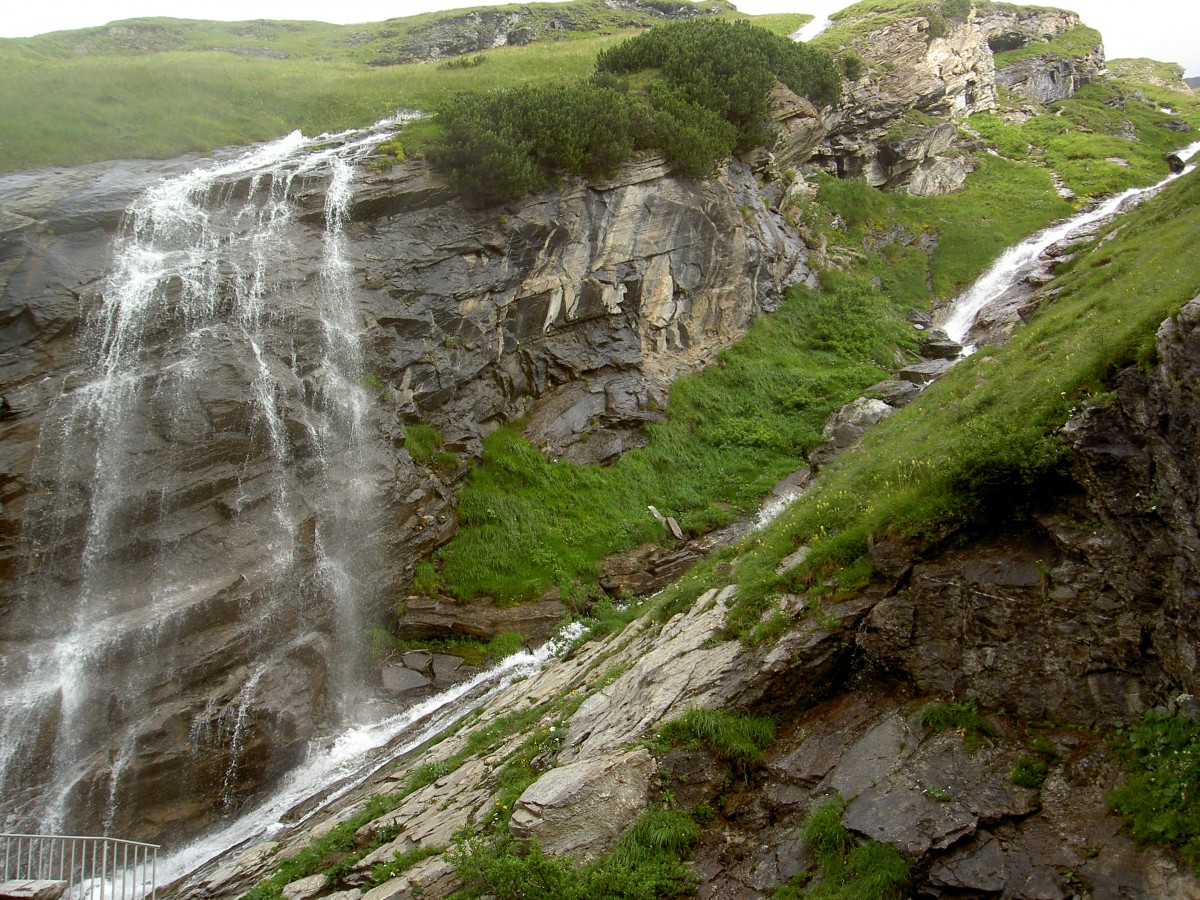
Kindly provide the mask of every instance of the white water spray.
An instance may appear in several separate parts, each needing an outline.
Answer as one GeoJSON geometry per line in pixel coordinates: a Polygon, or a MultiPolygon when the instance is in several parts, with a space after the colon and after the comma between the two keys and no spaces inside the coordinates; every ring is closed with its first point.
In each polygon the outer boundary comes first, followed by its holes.
{"type": "MultiPolygon", "coordinates": [[[[114,267],[82,338],[82,365],[66,378],[41,435],[33,474],[37,488],[24,534],[32,571],[27,599],[34,636],[0,662],[0,792],[8,799],[6,826],[75,832],[112,825],[136,742],[154,737],[148,710],[174,687],[173,662],[187,659],[189,635],[229,615],[240,594],[255,601],[243,610],[245,651],[282,647],[314,630],[317,615],[295,607],[297,593],[310,593],[309,608],[332,607],[328,667],[338,688],[350,690],[364,582],[363,526],[371,517],[370,455],[373,450],[359,336],[362,326],[352,295],[344,235],[356,160],[394,132],[395,119],[368,131],[307,138],[298,133],[157,184],[130,208],[114,246],[114,267]],[[324,226],[316,284],[291,262],[304,257],[298,230],[301,191],[325,188],[324,226]],[[216,463],[224,466],[224,485],[207,507],[226,522],[221,546],[213,546],[204,520],[178,521],[177,509],[197,508],[195,472],[216,463]],[[312,529],[311,551],[302,545],[304,528],[312,529]],[[38,759],[35,747],[53,749],[38,759]]],[[[193,740],[230,732],[229,764],[217,787],[233,782],[260,668],[245,681],[227,683],[221,696],[190,695],[185,702],[229,729],[188,723],[193,740]]]]}
{"type": "Polygon", "coordinates": [[[478,675],[382,721],[349,729],[327,746],[314,748],[307,760],[292,772],[268,800],[236,820],[162,860],[159,865],[160,882],[167,883],[193,873],[218,856],[237,846],[261,842],[297,822],[283,822],[288,811],[316,797],[325,805],[360,785],[389,759],[395,758],[423,744],[487,701],[516,680],[533,674],[571,645],[586,630],[578,623],[572,623],[536,651],[523,651],[507,657],[478,675]]]}

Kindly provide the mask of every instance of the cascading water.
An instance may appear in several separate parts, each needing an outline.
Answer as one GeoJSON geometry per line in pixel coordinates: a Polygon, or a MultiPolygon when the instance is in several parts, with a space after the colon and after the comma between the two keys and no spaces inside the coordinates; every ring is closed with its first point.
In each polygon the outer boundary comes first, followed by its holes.
{"type": "MultiPolygon", "coordinates": [[[[160,865],[160,880],[165,883],[194,873],[206,863],[234,847],[267,839],[282,829],[298,824],[294,818],[284,825],[290,811],[302,805],[314,813],[364,782],[382,763],[417,748],[520,678],[531,675],[572,644],[586,630],[577,622],[564,627],[557,636],[534,651],[522,651],[508,657],[470,679],[397,714],[369,725],[348,729],[326,747],[316,751],[290,774],[265,801],[224,827],[214,831],[165,858],[160,865]]],[[[204,896],[202,887],[184,895],[204,896]]]]}
{"type": "MultiPolygon", "coordinates": [[[[1173,180],[1192,171],[1196,166],[1192,164],[1149,187],[1128,189],[1067,220],[1037,233],[1008,249],[992,267],[950,305],[948,314],[940,326],[952,340],[965,345],[970,332],[981,312],[1032,271],[1041,255],[1054,244],[1078,233],[1083,229],[1117,212],[1128,204],[1139,202],[1156,193],[1173,180]]],[[[1179,151],[1177,155],[1186,162],[1200,152],[1200,140],[1179,151]]],[[[967,346],[965,352],[969,354],[975,348],[967,346]]]]}
{"type": "Polygon", "coordinates": [[[163,182],[145,193],[130,210],[115,241],[112,273],[81,337],[83,363],[65,379],[41,434],[23,539],[29,564],[24,580],[20,653],[6,652],[0,667],[0,789],[7,827],[82,833],[113,827],[129,838],[145,834],[144,817],[198,829],[225,810],[205,808],[215,794],[232,809],[252,788],[246,772],[256,770],[256,783],[278,777],[302,756],[313,731],[354,707],[363,609],[375,593],[367,535],[379,522],[376,473],[387,452],[373,429],[344,235],[355,161],[393,132],[390,121],[366,132],[307,139],[298,132],[237,157],[163,182]],[[257,703],[260,692],[285,681],[292,705],[257,703]],[[308,191],[324,192],[323,210],[305,206],[308,191]]]}

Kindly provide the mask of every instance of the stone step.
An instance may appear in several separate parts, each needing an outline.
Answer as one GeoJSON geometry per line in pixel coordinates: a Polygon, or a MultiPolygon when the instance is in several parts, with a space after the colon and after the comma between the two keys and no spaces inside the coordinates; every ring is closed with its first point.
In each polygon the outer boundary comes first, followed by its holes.
{"type": "Polygon", "coordinates": [[[56,880],[38,880],[21,879],[0,882],[0,900],[60,900],[69,885],[66,881],[56,880]]]}

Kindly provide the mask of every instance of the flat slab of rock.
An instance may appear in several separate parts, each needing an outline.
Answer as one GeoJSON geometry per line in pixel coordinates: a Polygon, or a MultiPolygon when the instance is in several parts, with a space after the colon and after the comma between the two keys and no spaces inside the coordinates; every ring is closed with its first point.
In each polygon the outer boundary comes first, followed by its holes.
{"type": "Polygon", "coordinates": [[[781,576],[791,570],[803,564],[811,553],[811,547],[805,545],[787,556],[776,566],[776,574],[781,576]]]}
{"type": "Polygon", "coordinates": [[[434,656],[429,650],[412,650],[404,653],[401,657],[404,665],[408,668],[418,671],[424,672],[430,665],[434,656]]]}
{"type": "Polygon", "coordinates": [[[924,385],[932,382],[947,372],[954,365],[954,361],[938,359],[914,364],[903,368],[898,374],[899,378],[917,385],[924,385]]]}
{"type": "Polygon", "coordinates": [[[895,407],[903,406],[916,397],[920,392],[918,386],[910,381],[892,379],[879,382],[868,388],[865,393],[877,396],[889,405],[895,407]]]}
{"type": "Polygon", "coordinates": [[[309,900],[325,890],[327,882],[323,872],[295,881],[283,887],[282,892],[284,900],[309,900]]]}
{"type": "Polygon", "coordinates": [[[403,693],[429,686],[433,682],[421,673],[405,666],[388,664],[381,669],[383,688],[391,693],[403,693]]]}
{"type": "Polygon", "coordinates": [[[963,349],[961,344],[951,339],[940,328],[927,332],[918,339],[918,344],[921,354],[929,359],[955,359],[961,355],[963,349]]]}
{"type": "Polygon", "coordinates": [[[443,682],[452,679],[456,672],[460,669],[464,662],[461,657],[445,654],[433,654],[431,663],[434,680],[438,682],[443,682]]]}
{"type": "Polygon", "coordinates": [[[420,862],[404,873],[373,888],[363,896],[363,900],[414,900],[445,897],[453,891],[457,882],[453,867],[440,856],[433,856],[420,862]]]}
{"type": "Polygon", "coordinates": [[[509,828],[514,837],[520,840],[536,839],[546,853],[553,855],[570,854],[580,860],[592,859],[612,849],[625,829],[646,808],[657,766],[645,747],[630,752],[611,754],[587,759],[551,770],[527,788],[515,805],[509,828]]]}
{"type": "Polygon", "coordinates": [[[543,640],[552,636],[566,615],[566,607],[558,600],[544,600],[515,607],[499,607],[487,602],[460,604],[418,596],[405,599],[405,612],[399,619],[396,631],[398,637],[405,640],[421,640],[462,636],[490,640],[502,633],[515,632],[532,639],[543,640]]]}
{"type": "Polygon", "coordinates": [[[59,900],[65,892],[67,887],[67,882],[55,880],[13,880],[0,883],[0,898],[7,900],[59,900]]]}

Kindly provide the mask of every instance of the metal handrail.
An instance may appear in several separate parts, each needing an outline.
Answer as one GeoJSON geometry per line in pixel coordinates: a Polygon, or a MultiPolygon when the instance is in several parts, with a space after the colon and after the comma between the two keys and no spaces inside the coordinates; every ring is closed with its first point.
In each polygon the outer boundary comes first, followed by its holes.
{"type": "Polygon", "coordinates": [[[155,900],[158,845],[109,837],[17,834],[0,833],[3,859],[3,881],[45,881],[66,882],[63,897],[102,900],[155,900]]]}

